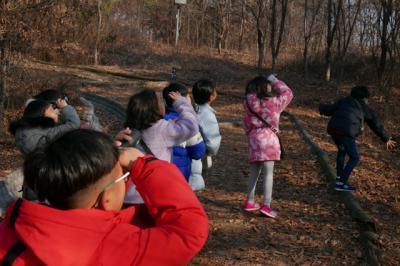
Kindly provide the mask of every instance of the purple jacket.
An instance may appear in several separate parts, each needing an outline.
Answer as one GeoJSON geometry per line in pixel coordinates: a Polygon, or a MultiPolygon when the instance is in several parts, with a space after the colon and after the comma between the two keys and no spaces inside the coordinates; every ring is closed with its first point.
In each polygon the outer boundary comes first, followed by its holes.
{"type": "Polygon", "coordinates": [[[158,159],[164,160],[170,162],[172,157],[173,147],[178,145],[196,135],[199,131],[199,126],[196,119],[196,114],[192,106],[188,103],[186,99],[182,97],[174,102],[173,106],[179,116],[174,120],[167,121],[163,119],[161,119],[147,129],[142,131],[142,138],[143,140],[158,159]]]}

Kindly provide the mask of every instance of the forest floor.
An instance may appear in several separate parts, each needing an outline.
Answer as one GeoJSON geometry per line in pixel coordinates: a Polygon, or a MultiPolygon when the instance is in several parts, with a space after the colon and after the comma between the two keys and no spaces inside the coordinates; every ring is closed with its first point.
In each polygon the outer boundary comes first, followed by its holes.
{"type": "MultiPolygon", "coordinates": [[[[242,128],[227,125],[221,126],[222,140],[221,148],[213,167],[206,175],[206,189],[196,193],[208,214],[210,222],[209,238],[204,248],[192,261],[192,265],[357,265],[366,264],[358,237],[358,225],[352,219],[325,178],[316,159],[294,125],[286,117],[282,117],[282,136],[288,157],[275,165],[273,207],[280,213],[277,219],[269,219],[257,213],[245,213],[241,207],[246,194],[249,167],[247,161],[247,141],[242,128]]],[[[400,260],[400,193],[399,166],[395,162],[400,159],[399,152],[386,152],[382,144],[369,131],[359,139],[361,162],[350,179],[357,189],[355,196],[363,208],[375,221],[383,254],[381,262],[385,265],[397,265],[400,260]]],[[[20,67],[31,73],[32,77],[63,80],[69,80],[72,86],[80,87],[82,91],[92,92],[115,100],[125,105],[130,95],[143,88],[162,89],[167,82],[138,80],[138,76],[151,78],[168,79],[167,69],[176,63],[159,56],[147,57],[146,65],[118,66],[68,66],[32,61],[20,62],[20,67]]],[[[178,78],[189,84],[204,75],[217,81],[219,96],[214,106],[220,122],[240,121],[243,117],[241,99],[246,81],[256,73],[254,68],[230,58],[197,58],[197,64],[191,64],[184,54],[177,62],[182,62],[178,71],[178,78]]],[[[328,154],[334,166],[335,148],[326,132],[327,119],[319,116],[317,108],[319,102],[336,100],[337,92],[329,86],[317,80],[304,81],[301,76],[289,71],[284,71],[278,76],[294,89],[295,99],[287,111],[297,116],[313,138],[328,154]]],[[[6,135],[0,142],[0,176],[4,176],[22,164],[22,159],[10,136],[6,135]]],[[[111,134],[121,128],[121,124],[108,114],[97,112],[107,132],[111,134]]],[[[398,132],[398,118],[389,118],[385,122],[391,132],[398,132]]],[[[381,114],[380,99],[372,98],[372,104],[381,114]]],[[[261,184],[259,179],[257,194],[261,200],[261,184]]],[[[17,117],[14,111],[8,114],[11,119],[17,117]]],[[[339,94],[346,94],[347,85],[339,94]]],[[[391,106],[398,106],[398,102],[392,101],[391,106]]],[[[398,91],[393,91],[398,97],[398,91]]]]}

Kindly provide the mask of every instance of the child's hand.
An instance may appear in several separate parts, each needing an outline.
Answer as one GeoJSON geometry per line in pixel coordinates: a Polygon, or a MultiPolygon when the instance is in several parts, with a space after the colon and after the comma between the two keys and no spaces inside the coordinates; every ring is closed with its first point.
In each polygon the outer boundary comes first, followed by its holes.
{"type": "Polygon", "coordinates": [[[58,109],[62,109],[68,105],[65,99],[57,99],[56,101],[56,105],[58,109]]]}
{"type": "Polygon", "coordinates": [[[396,147],[397,144],[396,141],[395,141],[391,139],[389,139],[386,143],[386,149],[389,150],[390,150],[396,147]]]}
{"type": "Polygon", "coordinates": [[[268,81],[272,83],[270,84],[273,84],[277,82],[279,80],[276,78],[276,74],[270,74],[267,78],[268,81]]]}
{"type": "Polygon", "coordinates": [[[122,130],[116,135],[114,141],[115,139],[115,145],[119,147],[120,146],[121,146],[123,141],[126,141],[130,143],[132,140],[131,133],[132,133],[131,129],[127,127],[123,130],[122,130]]]}
{"type": "Polygon", "coordinates": [[[127,148],[123,149],[119,158],[119,163],[124,170],[130,171],[131,168],[133,163],[137,160],[137,158],[144,156],[144,154],[139,150],[135,148],[127,148]]]}
{"type": "Polygon", "coordinates": [[[182,95],[178,92],[170,92],[168,95],[170,99],[174,102],[178,99],[182,97],[182,95]]]}

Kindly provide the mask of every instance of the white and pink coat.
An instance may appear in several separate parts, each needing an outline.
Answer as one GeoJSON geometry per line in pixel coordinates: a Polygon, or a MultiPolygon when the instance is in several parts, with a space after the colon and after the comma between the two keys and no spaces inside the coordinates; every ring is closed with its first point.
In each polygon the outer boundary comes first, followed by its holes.
{"type": "MultiPolygon", "coordinates": [[[[250,162],[263,161],[273,161],[280,160],[281,151],[278,137],[272,130],[265,125],[253,114],[249,111],[245,101],[244,103],[245,114],[244,117],[244,127],[248,140],[248,146],[249,160],[250,162]]],[[[257,113],[270,124],[277,129],[279,129],[279,124],[280,116],[283,111],[289,104],[293,98],[293,94],[291,90],[283,81],[277,80],[273,85],[277,92],[277,96],[273,97],[268,97],[260,100],[255,93],[249,94],[246,96],[250,107],[253,111],[257,113]]]]}

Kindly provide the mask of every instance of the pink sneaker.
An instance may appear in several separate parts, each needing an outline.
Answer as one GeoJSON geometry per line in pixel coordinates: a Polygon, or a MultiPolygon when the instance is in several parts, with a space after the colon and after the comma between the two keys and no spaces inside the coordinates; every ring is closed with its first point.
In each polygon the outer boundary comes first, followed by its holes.
{"type": "Polygon", "coordinates": [[[247,211],[255,211],[260,209],[260,205],[257,203],[251,203],[247,201],[245,201],[244,206],[244,210],[247,211]]]}
{"type": "Polygon", "coordinates": [[[269,217],[274,218],[277,216],[277,212],[273,211],[270,207],[266,205],[262,205],[261,209],[260,210],[261,213],[269,217]]]}

